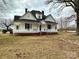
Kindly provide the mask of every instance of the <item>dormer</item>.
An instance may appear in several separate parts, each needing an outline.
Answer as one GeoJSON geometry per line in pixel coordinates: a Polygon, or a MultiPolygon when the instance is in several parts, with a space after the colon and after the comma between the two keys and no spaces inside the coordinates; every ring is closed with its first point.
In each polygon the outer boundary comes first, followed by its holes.
{"type": "Polygon", "coordinates": [[[36,18],[38,19],[42,19],[42,14],[36,13],[36,18]]]}
{"type": "Polygon", "coordinates": [[[44,11],[40,12],[41,11],[32,10],[31,13],[38,19],[43,19],[44,11]]]}

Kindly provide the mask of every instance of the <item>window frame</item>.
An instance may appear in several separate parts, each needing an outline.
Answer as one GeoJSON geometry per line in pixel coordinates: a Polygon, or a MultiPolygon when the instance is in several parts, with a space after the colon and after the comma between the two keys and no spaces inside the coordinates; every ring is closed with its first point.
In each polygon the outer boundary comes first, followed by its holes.
{"type": "Polygon", "coordinates": [[[16,29],[19,30],[19,25],[16,25],[16,29]]]}
{"type": "Polygon", "coordinates": [[[52,29],[52,25],[50,24],[48,24],[47,27],[47,29],[52,29]]]}
{"type": "Polygon", "coordinates": [[[32,29],[32,24],[26,23],[25,24],[25,29],[28,29],[28,31],[31,27],[32,29]]]}

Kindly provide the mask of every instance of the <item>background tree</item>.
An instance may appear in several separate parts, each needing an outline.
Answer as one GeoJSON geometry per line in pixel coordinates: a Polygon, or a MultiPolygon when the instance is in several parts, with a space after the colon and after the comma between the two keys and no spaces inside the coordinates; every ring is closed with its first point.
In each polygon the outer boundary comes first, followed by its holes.
{"type": "Polygon", "coordinates": [[[79,0],[46,0],[46,4],[49,4],[53,2],[56,4],[57,3],[65,3],[67,7],[68,6],[72,6],[75,10],[76,14],[77,12],[77,17],[76,24],[77,22],[77,27],[76,31],[79,36],[79,0]]]}
{"type": "Polygon", "coordinates": [[[9,30],[11,25],[13,25],[13,21],[9,19],[10,20],[5,20],[7,19],[1,21],[2,26],[4,26],[8,32],[8,30],[9,30]]]}

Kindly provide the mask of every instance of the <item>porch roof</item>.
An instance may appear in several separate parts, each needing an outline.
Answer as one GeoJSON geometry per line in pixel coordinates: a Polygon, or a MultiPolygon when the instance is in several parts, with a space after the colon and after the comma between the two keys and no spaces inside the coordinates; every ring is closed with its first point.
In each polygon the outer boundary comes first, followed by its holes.
{"type": "Polygon", "coordinates": [[[22,22],[20,21],[29,22],[33,22],[42,23],[42,22],[43,21],[43,23],[50,23],[57,24],[56,22],[47,21],[43,20],[40,21],[41,20],[30,20],[24,19],[20,19],[15,21],[16,22],[22,22]]]}

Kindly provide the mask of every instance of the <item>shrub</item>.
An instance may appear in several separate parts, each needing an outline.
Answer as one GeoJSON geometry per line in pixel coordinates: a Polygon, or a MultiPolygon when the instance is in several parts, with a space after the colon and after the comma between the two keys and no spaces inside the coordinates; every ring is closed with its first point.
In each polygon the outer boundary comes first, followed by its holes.
{"type": "Polygon", "coordinates": [[[2,32],[2,33],[6,34],[5,33],[8,31],[3,29],[2,32]]]}

